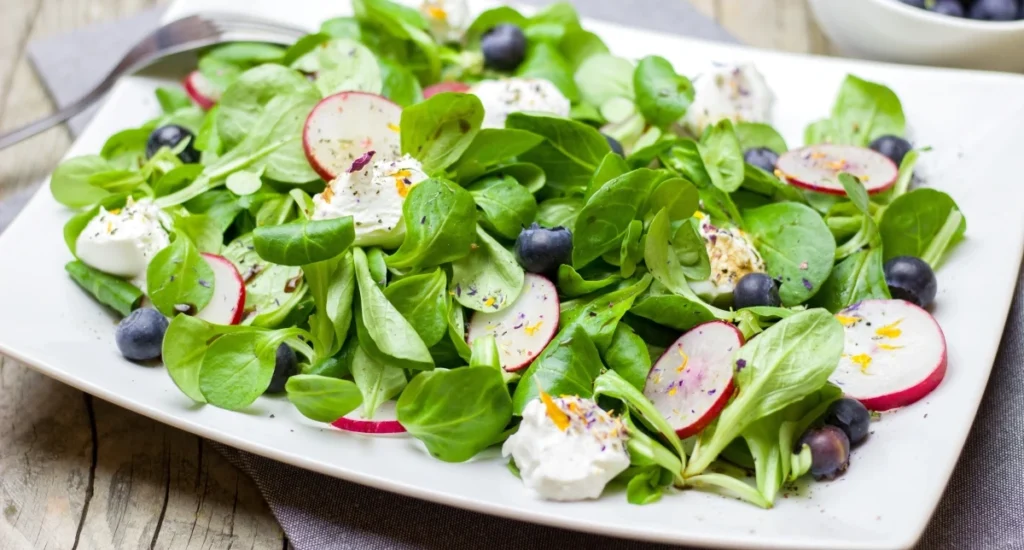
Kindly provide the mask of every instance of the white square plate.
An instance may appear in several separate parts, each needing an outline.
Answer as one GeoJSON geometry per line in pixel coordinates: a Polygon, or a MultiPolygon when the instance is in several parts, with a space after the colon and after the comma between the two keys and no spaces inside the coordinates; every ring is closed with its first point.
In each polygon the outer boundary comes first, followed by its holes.
{"type": "MultiPolygon", "coordinates": [[[[874,549],[911,547],[925,528],[955,465],[988,379],[1009,307],[1024,244],[1024,217],[1020,216],[1019,148],[1024,139],[1024,79],[1018,76],[903,67],[776,53],[709,43],[595,22],[587,23],[619,54],[633,58],[656,52],[670,59],[683,74],[696,74],[713,61],[749,60],[756,63],[777,95],[774,122],[791,144],[800,144],[804,125],[827,114],[841,81],[847,72],[888,84],[901,96],[915,143],[932,146],[919,172],[929,185],[951,193],[968,219],[968,240],[959,246],[939,273],[940,290],[935,313],[949,340],[949,371],[943,384],[923,402],[884,416],[867,443],[854,452],[850,471],[836,482],[812,484],[802,495],[783,498],[768,512],[734,500],[692,491],[668,495],[659,504],[632,507],[621,493],[590,502],[550,503],[533,498],[494,454],[462,465],[434,461],[413,439],[372,439],[349,435],[306,420],[284,399],[262,398],[245,414],[194,404],[179,392],[162,369],[133,365],[120,358],[113,341],[114,319],[64,275],[63,265],[71,259],[60,232],[70,213],[42,190],[0,240],[0,350],[60,380],[106,400],[190,432],[287,463],[382,489],[491,514],[595,533],[689,545],[821,549],[874,549]]],[[[151,91],[159,80],[137,77],[123,80],[69,155],[97,153],[108,135],[152,117],[158,108],[151,91]]],[[[347,6],[338,1],[248,0],[243,8],[250,14],[312,27],[347,6]]],[[[239,10],[238,0],[178,0],[167,13],[168,20],[197,10],[239,10]]]]}

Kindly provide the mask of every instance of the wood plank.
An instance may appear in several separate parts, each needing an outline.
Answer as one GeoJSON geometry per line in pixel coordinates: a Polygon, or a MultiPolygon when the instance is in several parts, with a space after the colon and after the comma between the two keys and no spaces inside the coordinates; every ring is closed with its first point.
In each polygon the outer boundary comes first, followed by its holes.
{"type": "Polygon", "coordinates": [[[0,547],[7,548],[65,549],[73,547],[77,536],[79,522],[92,487],[92,437],[86,400],[80,392],[31,370],[12,360],[0,356],[0,511],[0,547]]]}
{"type": "Polygon", "coordinates": [[[816,25],[804,0],[718,0],[718,20],[727,29],[744,42],[757,47],[795,52],[828,53],[827,44],[816,25]]]}
{"type": "MultiPolygon", "coordinates": [[[[13,360],[0,357],[0,512],[0,548],[223,548],[282,548],[283,535],[253,484],[198,438],[93,398],[38,374],[13,360]]],[[[52,105],[22,52],[28,40],[134,12],[155,2],[151,0],[0,0],[4,16],[0,21],[0,128],[10,129],[53,111],[52,105]]],[[[35,183],[49,174],[71,142],[63,128],[57,128],[0,153],[0,199],[12,190],[35,183]]]]}

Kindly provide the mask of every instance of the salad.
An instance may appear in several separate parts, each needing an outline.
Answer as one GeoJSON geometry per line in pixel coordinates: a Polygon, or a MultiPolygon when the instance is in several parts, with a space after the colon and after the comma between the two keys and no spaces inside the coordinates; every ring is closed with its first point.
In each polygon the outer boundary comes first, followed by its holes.
{"type": "Polygon", "coordinates": [[[162,115],[109,137],[99,154],[67,159],[53,172],[51,194],[75,212],[64,227],[70,277],[96,300],[123,315],[114,337],[119,350],[129,361],[161,360],[174,384],[196,404],[242,411],[266,394],[281,394],[307,418],[357,435],[411,435],[439,460],[461,463],[499,446],[513,474],[541,499],[596,499],[609,484],[623,484],[629,503],[650,503],[686,488],[729,493],[758,506],[771,507],[784,485],[800,478],[833,479],[850,465],[850,448],[867,440],[872,413],[910,405],[938,387],[946,370],[945,339],[928,309],[937,296],[936,271],[967,225],[952,197],[912,183],[920,151],[906,141],[907,125],[899,98],[886,86],[848,75],[831,111],[808,123],[801,147],[791,147],[770,124],[774,93],[753,64],[716,64],[691,80],[662,57],[618,58],[598,36],[584,29],[571,5],[559,2],[529,17],[504,6],[472,16],[461,0],[428,0],[418,9],[382,0],[353,0],[355,16],[332,19],[288,48],[256,43],[231,43],[206,50],[181,89],[157,89],[162,115]]]}

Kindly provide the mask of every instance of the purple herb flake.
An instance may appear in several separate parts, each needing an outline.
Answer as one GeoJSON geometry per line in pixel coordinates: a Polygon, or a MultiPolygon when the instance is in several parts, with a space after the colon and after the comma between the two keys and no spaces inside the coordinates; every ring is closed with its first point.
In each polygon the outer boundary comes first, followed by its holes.
{"type": "Polygon", "coordinates": [[[361,170],[369,164],[375,154],[375,151],[369,151],[355,160],[353,162],[348,172],[353,173],[361,170]]]}

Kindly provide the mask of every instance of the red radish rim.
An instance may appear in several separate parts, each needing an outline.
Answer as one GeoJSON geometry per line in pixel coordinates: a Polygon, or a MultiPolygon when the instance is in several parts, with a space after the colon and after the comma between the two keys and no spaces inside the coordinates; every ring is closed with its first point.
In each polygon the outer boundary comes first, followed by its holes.
{"type": "Polygon", "coordinates": [[[218,100],[203,93],[198,89],[193,81],[196,78],[204,78],[199,71],[193,71],[183,79],[182,84],[186,92],[190,97],[199,107],[205,111],[210,110],[217,102],[218,100]]]}
{"type": "MultiPolygon", "coordinates": [[[[558,328],[560,324],[560,315],[561,311],[560,306],[555,308],[554,323],[549,324],[548,328],[545,328],[545,333],[548,333],[545,345],[533,355],[526,359],[521,363],[514,366],[502,367],[507,372],[512,373],[522,371],[529,367],[532,363],[555,338],[558,332],[558,328]]],[[[548,278],[542,275],[531,273],[526,273],[524,280],[524,289],[531,279],[537,279],[539,284],[545,284],[550,287],[551,294],[558,300],[557,285],[548,278]]],[[[472,345],[472,341],[469,336],[474,316],[481,312],[474,311],[474,312],[466,326],[466,333],[464,337],[468,345],[472,345]]],[[[514,308],[514,303],[508,309],[514,308]]]]}
{"type": "MultiPolygon", "coordinates": [[[[346,432],[373,436],[396,435],[408,432],[397,419],[365,419],[358,417],[362,410],[361,406],[348,414],[332,422],[332,426],[346,432]]],[[[393,401],[382,404],[377,411],[377,415],[384,413],[390,415],[394,414],[393,401]],[[390,408],[382,408],[390,405],[390,408]]]]}
{"type": "Polygon", "coordinates": [[[872,195],[884,192],[894,186],[899,177],[899,168],[891,159],[869,148],[829,144],[816,144],[785,152],[776,163],[776,175],[791,185],[804,189],[820,193],[841,196],[845,196],[846,192],[841,185],[837,187],[826,187],[804,181],[793,176],[783,170],[779,167],[787,156],[799,154],[804,151],[824,146],[847,147],[856,148],[872,154],[892,166],[893,176],[884,185],[869,187],[865,185],[868,194],[872,195]]]}
{"type": "Polygon", "coordinates": [[[302,138],[303,148],[307,161],[312,169],[324,180],[329,182],[335,179],[339,174],[332,174],[317,161],[313,150],[311,144],[312,139],[309,135],[310,127],[310,121],[320,108],[328,102],[334,100],[343,96],[358,95],[368,96],[380,99],[389,103],[401,110],[401,106],[382,95],[359,91],[342,91],[324,98],[317,103],[306,117],[303,126],[302,138]]]}
{"type": "Polygon", "coordinates": [[[851,395],[849,396],[858,400],[868,409],[874,411],[886,411],[908,406],[921,400],[937,388],[944,378],[948,365],[948,346],[943,330],[935,318],[928,311],[913,303],[903,300],[894,299],[888,300],[875,299],[871,300],[865,300],[851,307],[858,307],[862,304],[870,302],[901,302],[912,309],[916,309],[924,313],[934,326],[943,344],[938,366],[930,371],[926,377],[911,386],[896,392],[873,397],[862,398],[851,395]]]}
{"type": "MultiPolygon", "coordinates": [[[[684,439],[696,435],[710,424],[721,412],[728,403],[735,390],[735,368],[734,363],[730,363],[733,372],[726,386],[712,405],[699,418],[687,425],[675,430],[678,437],[684,439]]],[[[742,333],[736,326],[726,322],[717,320],[698,324],[678,337],[659,358],[652,365],[656,365],[671,352],[676,342],[687,334],[695,330],[712,325],[721,325],[730,329],[735,333],[741,348],[746,342],[742,333]]]]}
{"type": "MultiPolygon", "coordinates": [[[[247,293],[247,289],[244,280],[234,264],[229,260],[222,256],[210,253],[200,253],[208,263],[213,262],[217,262],[231,268],[233,274],[240,287],[239,296],[234,308],[234,314],[228,325],[236,325],[240,323],[244,316],[244,309],[247,293]]],[[[215,287],[214,292],[217,292],[215,287]]]]}
{"type": "Polygon", "coordinates": [[[454,81],[450,81],[448,82],[440,82],[426,87],[423,91],[423,95],[424,99],[428,99],[434,95],[447,92],[462,93],[467,93],[471,90],[471,86],[462,82],[454,81]]]}

